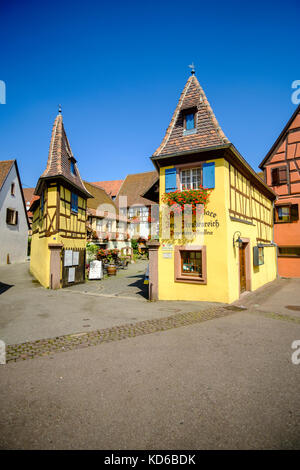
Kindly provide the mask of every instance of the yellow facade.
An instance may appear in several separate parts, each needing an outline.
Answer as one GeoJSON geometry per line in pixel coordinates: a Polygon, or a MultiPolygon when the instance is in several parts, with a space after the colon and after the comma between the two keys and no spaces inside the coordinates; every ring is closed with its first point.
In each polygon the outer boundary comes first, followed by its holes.
{"type": "MultiPolygon", "coordinates": [[[[224,158],[218,158],[206,161],[215,163],[215,186],[210,195],[209,202],[205,209],[203,235],[188,242],[189,246],[201,244],[206,247],[206,258],[207,280],[206,284],[186,283],[175,280],[175,261],[174,246],[187,243],[182,239],[166,238],[160,238],[160,246],[158,252],[158,299],[163,300],[185,300],[223,302],[231,303],[240,297],[239,248],[233,245],[233,239],[235,232],[240,232],[242,240],[248,243],[247,260],[248,290],[254,290],[275,279],[277,274],[276,255],[276,247],[271,243],[273,239],[272,215],[273,211],[273,203],[263,193],[224,158]],[[259,244],[264,247],[264,264],[257,266],[253,266],[253,247],[259,244]]],[[[162,202],[162,197],[165,192],[165,170],[174,166],[160,167],[160,206],[162,202]]]]}
{"type": "MultiPolygon", "coordinates": [[[[62,245],[62,249],[85,249],[86,245],[86,200],[78,195],[78,213],[71,212],[71,191],[62,184],[54,183],[50,183],[43,188],[44,200],[44,207],[42,212],[41,197],[33,213],[30,271],[34,276],[44,287],[49,288],[51,280],[50,271],[50,261],[51,251],[48,245],[62,245]]],[[[60,270],[62,273],[62,260],[60,270]]]]}

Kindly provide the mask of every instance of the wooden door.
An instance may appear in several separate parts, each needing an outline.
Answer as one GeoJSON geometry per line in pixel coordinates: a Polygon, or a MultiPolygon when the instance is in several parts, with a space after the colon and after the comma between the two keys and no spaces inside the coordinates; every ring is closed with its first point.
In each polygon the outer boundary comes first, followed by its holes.
{"type": "Polygon", "coordinates": [[[240,279],[240,293],[246,291],[246,263],[245,250],[246,246],[244,243],[239,249],[239,259],[240,279]]]}

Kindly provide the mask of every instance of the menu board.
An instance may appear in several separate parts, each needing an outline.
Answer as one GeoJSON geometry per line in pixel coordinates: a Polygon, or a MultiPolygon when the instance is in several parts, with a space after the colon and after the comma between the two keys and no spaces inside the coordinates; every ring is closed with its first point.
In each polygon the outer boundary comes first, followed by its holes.
{"type": "Polygon", "coordinates": [[[64,255],[64,266],[72,266],[73,261],[72,250],[65,250],[64,255]]]}
{"type": "Polygon", "coordinates": [[[73,251],[72,260],[72,265],[75,266],[79,265],[79,251],[73,251]]]}
{"type": "Polygon", "coordinates": [[[71,267],[70,269],[69,267],[68,274],[68,282],[70,283],[75,282],[75,267],[71,267]]]}
{"type": "Polygon", "coordinates": [[[89,275],[89,279],[100,279],[104,276],[103,275],[102,261],[96,260],[90,262],[89,275]]]}

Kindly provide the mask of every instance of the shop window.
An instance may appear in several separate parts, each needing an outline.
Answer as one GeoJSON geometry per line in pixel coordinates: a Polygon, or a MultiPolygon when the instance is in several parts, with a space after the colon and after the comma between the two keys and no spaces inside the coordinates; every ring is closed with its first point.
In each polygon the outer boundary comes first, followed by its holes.
{"type": "Polygon", "coordinates": [[[281,246],[279,247],[278,248],[278,256],[281,257],[295,257],[300,258],[300,246],[291,246],[285,247],[281,246]]]}
{"type": "Polygon", "coordinates": [[[18,211],[11,209],[7,208],[6,217],[6,223],[10,225],[17,225],[18,221],[18,211]]]}
{"type": "Polygon", "coordinates": [[[298,208],[298,204],[293,204],[289,205],[275,206],[275,218],[274,222],[277,223],[290,223],[298,220],[299,219],[298,208]]]}
{"type": "Polygon", "coordinates": [[[76,213],[78,213],[78,195],[74,193],[72,193],[71,196],[71,212],[76,213]]]}
{"type": "Polygon", "coordinates": [[[199,283],[206,284],[206,246],[192,246],[175,246],[174,252],[175,274],[175,282],[199,283]]]}
{"type": "Polygon", "coordinates": [[[279,166],[281,167],[272,168],[271,171],[271,178],[272,182],[271,185],[274,186],[275,186],[288,183],[287,182],[287,170],[286,166],[279,166]]]}

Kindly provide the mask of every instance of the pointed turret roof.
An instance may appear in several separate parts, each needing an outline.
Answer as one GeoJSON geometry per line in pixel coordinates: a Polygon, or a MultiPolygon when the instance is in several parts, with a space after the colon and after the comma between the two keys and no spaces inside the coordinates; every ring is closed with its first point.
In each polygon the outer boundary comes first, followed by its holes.
{"type": "Polygon", "coordinates": [[[56,177],[61,177],[73,186],[74,186],[88,197],[92,197],[86,188],[82,180],[73,154],[65,131],[61,111],[60,111],[55,119],[52,131],[47,164],[46,168],[39,180],[34,194],[38,194],[39,187],[42,181],[45,179],[56,177]],[[71,170],[71,161],[74,166],[74,174],[71,170]]]}
{"type": "Polygon", "coordinates": [[[153,155],[155,157],[190,151],[228,144],[229,141],[223,132],[215,116],[203,90],[193,71],[182,92],[178,103],[164,138],[161,144],[153,155]],[[196,111],[196,121],[195,132],[185,136],[184,129],[184,114],[189,112],[190,109],[196,111]]]}

